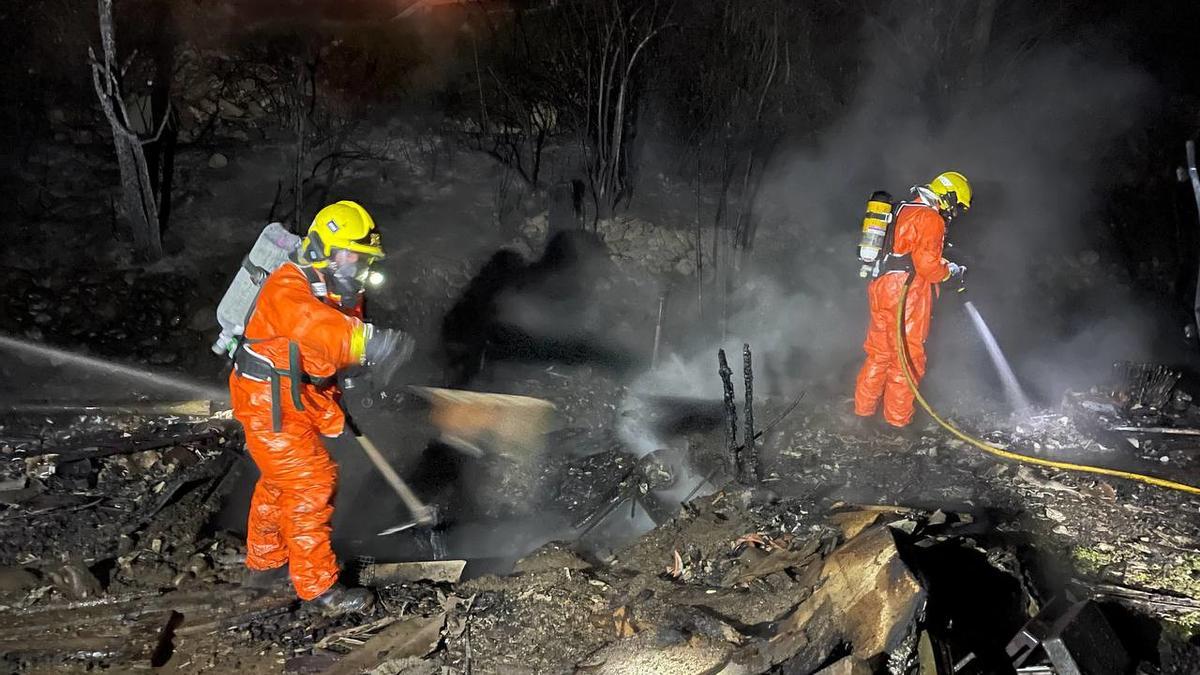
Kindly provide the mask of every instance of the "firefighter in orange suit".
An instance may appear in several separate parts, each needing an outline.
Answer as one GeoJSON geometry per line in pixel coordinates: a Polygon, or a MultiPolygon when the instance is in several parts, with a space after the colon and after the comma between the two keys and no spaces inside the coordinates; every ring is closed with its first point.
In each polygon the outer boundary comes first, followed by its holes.
{"type": "Polygon", "coordinates": [[[355,202],[340,201],[318,212],[295,258],[272,273],[263,284],[234,357],[234,370],[229,379],[234,417],[245,427],[246,448],[262,474],[253,493],[248,522],[246,565],[252,570],[281,576],[285,566],[298,596],[332,614],[368,610],[374,601],[370,591],[338,584],[339,570],[330,542],[333,497],[337,480],[337,468],[321,440],[342,434],[346,421],[338,400],[337,372],[343,369],[410,356],[413,341],[398,330],[376,328],[362,320],[361,298],[373,263],[384,256],[380,235],[369,213],[355,202]]]}
{"type": "Polygon", "coordinates": [[[926,369],[925,341],[929,333],[932,305],[936,285],[962,273],[966,269],[942,257],[946,224],[953,218],[969,209],[972,195],[970,184],[961,173],[947,172],[935,178],[930,184],[913,188],[914,201],[901,203],[894,214],[894,233],[886,272],[871,282],[868,289],[870,319],[864,344],[866,359],[857,376],[855,396],[855,414],[863,418],[875,415],[882,399],[884,420],[893,427],[905,427],[911,422],[914,412],[914,397],[902,372],[896,334],[897,309],[904,285],[911,274],[912,280],[905,308],[905,333],[912,377],[919,383],[926,369]]]}

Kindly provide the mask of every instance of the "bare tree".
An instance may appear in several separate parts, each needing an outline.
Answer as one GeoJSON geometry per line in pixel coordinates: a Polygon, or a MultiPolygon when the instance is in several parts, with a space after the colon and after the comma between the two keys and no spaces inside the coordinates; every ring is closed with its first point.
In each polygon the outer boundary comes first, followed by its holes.
{"type": "Polygon", "coordinates": [[[459,131],[466,147],[491,157],[522,180],[530,190],[541,189],[544,151],[558,129],[559,119],[557,102],[563,95],[563,83],[551,78],[553,48],[548,45],[556,36],[544,17],[527,18],[523,10],[516,10],[513,21],[498,26],[481,6],[472,4],[477,10],[470,25],[470,53],[463,56],[471,65],[469,82],[464,82],[464,103],[459,131]]]}
{"type": "Polygon", "coordinates": [[[161,232],[159,205],[150,176],[143,145],[157,141],[162,134],[170,115],[164,115],[154,138],[142,139],[133,131],[122,93],[121,79],[128,66],[117,64],[112,0],[98,0],[100,30],[103,62],[96,57],[93,49],[89,46],[94,88],[102,110],[111,127],[119,167],[122,193],[120,213],[131,229],[134,245],[140,254],[148,260],[156,260],[162,256],[161,232]]]}
{"type": "Polygon", "coordinates": [[[658,92],[686,139],[680,153],[695,160],[698,195],[703,183],[709,183],[706,192],[716,196],[711,213],[713,232],[710,255],[712,275],[720,293],[712,298],[722,302],[747,261],[758,227],[756,200],[765,170],[787,132],[802,121],[803,97],[813,91],[808,74],[801,75],[793,63],[794,54],[804,54],[811,9],[781,0],[744,0],[739,2],[695,3],[690,8],[702,13],[684,26],[682,38],[673,42],[667,69],[673,74],[657,79],[658,92]]]}
{"type": "Polygon", "coordinates": [[[566,7],[570,20],[568,34],[557,62],[567,72],[574,71],[574,76],[564,79],[578,84],[568,102],[573,104],[597,219],[610,217],[621,201],[630,198],[632,186],[628,173],[631,167],[630,148],[642,85],[642,70],[652,44],[663,31],[669,28],[673,4],[657,1],[647,3],[624,0],[600,0],[590,3],[568,3],[566,7]]]}

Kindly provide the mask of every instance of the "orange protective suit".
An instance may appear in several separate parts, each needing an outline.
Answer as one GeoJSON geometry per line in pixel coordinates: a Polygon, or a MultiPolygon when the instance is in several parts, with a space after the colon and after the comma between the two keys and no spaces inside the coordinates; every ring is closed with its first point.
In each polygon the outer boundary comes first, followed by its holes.
{"type": "MultiPolygon", "coordinates": [[[[903,427],[911,422],[914,411],[914,398],[901,369],[896,341],[896,316],[901,294],[909,272],[893,271],[884,274],[871,282],[868,288],[870,318],[864,347],[867,357],[857,377],[855,397],[855,413],[864,417],[874,415],[882,397],[884,420],[892,426],[903,427]]],[[[892,254],[909,259],[914,277],[906,301],[906,339],[913,378],[919,383],[926,366],[925,340],[928,336],[935,284],[945,281],[950,275],[947,262],[942,257],[945,229],[945,221],[936,209],[920,203],[904,203],[897,209],[892,254]]]]}
{"type": "MultiPolygon", "coordinates": [[[[320,595],[335,583],[339,571],[330,541],[333,496],[337,479],[337,467],[322,444],[321,436],[335,437],[341,434],[346,420],[337,400],[337,386],[318,387],[306,381],[299,387],[301,410],[292,402],[290,377],[280,377],[280,430],[276,432],[272,412],[272,384],[234,371],[229,380],[234,417],[245,427],[246,447],[262,474],[253,493],[248,522],[246,566],[259,571],[287,565],[298,596],[307,601],[320,595]]],[[[277,368],[287,370],[290,352],[298,353],[301,370],[311,378],[332,378],[338,370],[362,362],[362,320],[346,313],[315,295],[305,274],[298,266],[289,262],[271,274],[264,283],[245,331],[246,349],[269,360],[277,368]]]]}

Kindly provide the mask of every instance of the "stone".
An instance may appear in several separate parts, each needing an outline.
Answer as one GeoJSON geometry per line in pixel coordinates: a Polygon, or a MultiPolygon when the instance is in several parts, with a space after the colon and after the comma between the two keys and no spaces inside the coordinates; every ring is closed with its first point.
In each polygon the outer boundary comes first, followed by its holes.
{"type": "Polygon", "coordinates": [[[229,159],[223,154],[218,152],[211,155],[208,162],[208,166],[213,169],[222,169],[229,165],[229,159]]]}

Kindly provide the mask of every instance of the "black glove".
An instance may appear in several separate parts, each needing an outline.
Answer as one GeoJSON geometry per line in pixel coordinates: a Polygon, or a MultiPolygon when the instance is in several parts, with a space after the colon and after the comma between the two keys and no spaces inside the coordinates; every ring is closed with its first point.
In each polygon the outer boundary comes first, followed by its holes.
{"type": "Polygon", "coordinates": [[[402,365],[408,363],[408,359],[413,358],[413,352],[417,346],[413,336],[393,328],[376,328],[367,333],[366,356],[367,366],[378,371],[379,376],[376,380],[376,387],[383,387],[390,379],[393,372],[402,365]]]}
{"type": "Polygon", "coordinates": [[[384,328],[378,328],[368,325],[364,351],[365,362],[366,366],[374,366],[390,358],[396,350],[402,335],[399,330],[384,328]]]}

